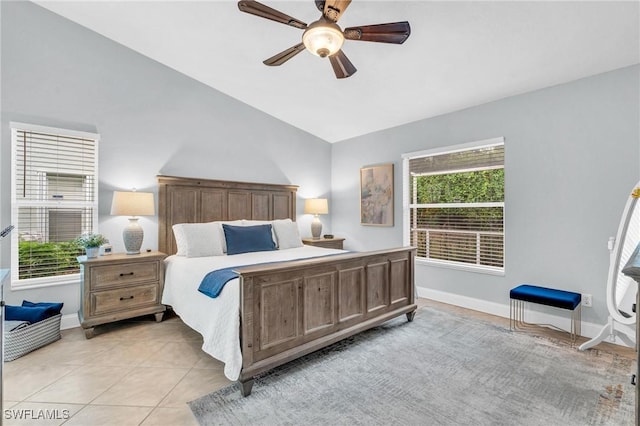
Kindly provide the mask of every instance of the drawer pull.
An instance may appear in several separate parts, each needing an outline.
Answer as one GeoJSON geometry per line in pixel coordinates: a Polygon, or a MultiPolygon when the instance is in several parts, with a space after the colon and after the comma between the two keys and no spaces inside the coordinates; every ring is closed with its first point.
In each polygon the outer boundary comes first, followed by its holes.
{"type": "Polygon", "coordinates": [[[125,297],[120,297],[120,301],[131,299],[135,298],[134,297],[133,295],[125,297]]]}
{"type": "Polygon", "coordinates": [[[119,277],[128,276],[133,276],[134,274],[134,272],[130,272],[128,273],[122,273],[118,274],[121,276],[119,277]]]}

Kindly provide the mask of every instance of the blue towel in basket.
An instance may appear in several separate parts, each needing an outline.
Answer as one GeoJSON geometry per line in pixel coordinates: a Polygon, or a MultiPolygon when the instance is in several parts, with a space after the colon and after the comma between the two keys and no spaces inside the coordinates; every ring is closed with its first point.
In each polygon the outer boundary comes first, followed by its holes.
{"type": "Polygon", "coordinates": [[[8,321],[28,321],[29,323],[33,323],[41,321],[46,319],[51,316],[48,313],[48,307],[39,307],[21,306],[5,305],[5,319],[8,321]]]}
{"type": "Polygon", "coordinates": [[[23,299],[22,306],[33,307],[44,307],[48,309],[49,316],[53,316],[58,315],[61,311],[63,307],[63,303],[59,302],[40,302],[34,303],[23,299]]]}
{"type": "Polygon", "coordinates": [[[24,300],[21,306],[5,305],[5,320],[10,321],[27,321],[32,324],[46,319],[56,315],[60,314],[63,304],[64,303],[56,303],[44,302],[34,303],[24,300]]]}

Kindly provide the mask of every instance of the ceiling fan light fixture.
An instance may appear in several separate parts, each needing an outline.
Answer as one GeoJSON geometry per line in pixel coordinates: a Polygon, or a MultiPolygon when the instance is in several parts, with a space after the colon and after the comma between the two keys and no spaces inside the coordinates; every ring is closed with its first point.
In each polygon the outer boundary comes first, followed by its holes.
{"type": "Polygon", "coordinates": [[[344,36],[338,25],[322,20],[310,24],[303,34],[302,39],[304,45],[306,49],[315,55],[321,57],[325,57],[333,55],[340,50],[344,42],[344,36]]]}
{"type": "Polygon", "coordinates": [[[337,78],[342,79],[352,76],[357,70],[341,49],[345,39],[381,43],[402,44],[408,38],[411,32],[409,23],[405,21],[345,28],[344,32],[336,23],[349,5],[352,0],[315,0],[316,7],[321,13],[321,17],[309,25],[286,14],[263,4],[255,0],[239,0],[238,5],[240,11],[259,17],[304,30],[301,42],[263,61],[266,66],[280,66],[304,50],[306,50],[319,57],[327,57],[337,78]]]}

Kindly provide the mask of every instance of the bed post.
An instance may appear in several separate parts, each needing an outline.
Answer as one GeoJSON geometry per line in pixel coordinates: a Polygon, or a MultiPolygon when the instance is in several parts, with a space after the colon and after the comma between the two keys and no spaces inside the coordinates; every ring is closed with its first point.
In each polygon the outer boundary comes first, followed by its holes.
{"type": "MultiPolygon", "coordinates": [[[[254,300],[253,282],[252,278],[244,279],[241,278],[239,283],[240,301],[240,343],[242,355],[243,367],[253,365],[253,347],[254,335],[253,306],[254,300]]],[[[243,397],[250,395],[254,381],[253,375],[245,376],[241,370],[238,380],[240,387],[241,393],[243,397]]]]}
{"type": "MultiPolygon", "coordinates": [[[[409,254],[409,262],[407,282],[411,283],[411,289],[409,295],[409,304],[415,304],[415,300],[417,296],[417,291],[415,288],[415,260],[416,250],[412,250],[409,254]]],[[[413,322],[417,309],[414,310],[406,313],[406,317],[408,322],[413,322]]]]}
{"type": "Polygon", "coordinates": [[[243,381],[239,381],[240,385],[241,394],[244,398],[250,395],[252,390],[252,387],[254,383],[254,379],[253,377],[243,381]]]}

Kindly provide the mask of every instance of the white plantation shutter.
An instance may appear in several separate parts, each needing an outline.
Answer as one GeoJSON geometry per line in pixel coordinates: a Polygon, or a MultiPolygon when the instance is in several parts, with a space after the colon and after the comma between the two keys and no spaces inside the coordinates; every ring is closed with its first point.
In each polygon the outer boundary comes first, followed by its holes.
{"type": "Polygon", "coordinates": [[[95,134],[43,127],[19,123],[12,123],[12,221],[16,228],[12,236],[12,281],[16,286],[69,280],[80,271],[76,258],[81,253],[72,244],[73,240],[84,232],[95,232],[97,224],[97,148],[99,136],[95,134]]]}
{"type": "Polygon", "coordinates": [[[408,214],[405,227],[408,243],[418,248],[417,257],[444,264],[473,266],[489,271],[500,272],[504,270],[504,140],[500,138],[441,150],[404,154],[405,182],[405,210],[408,214]]]}

